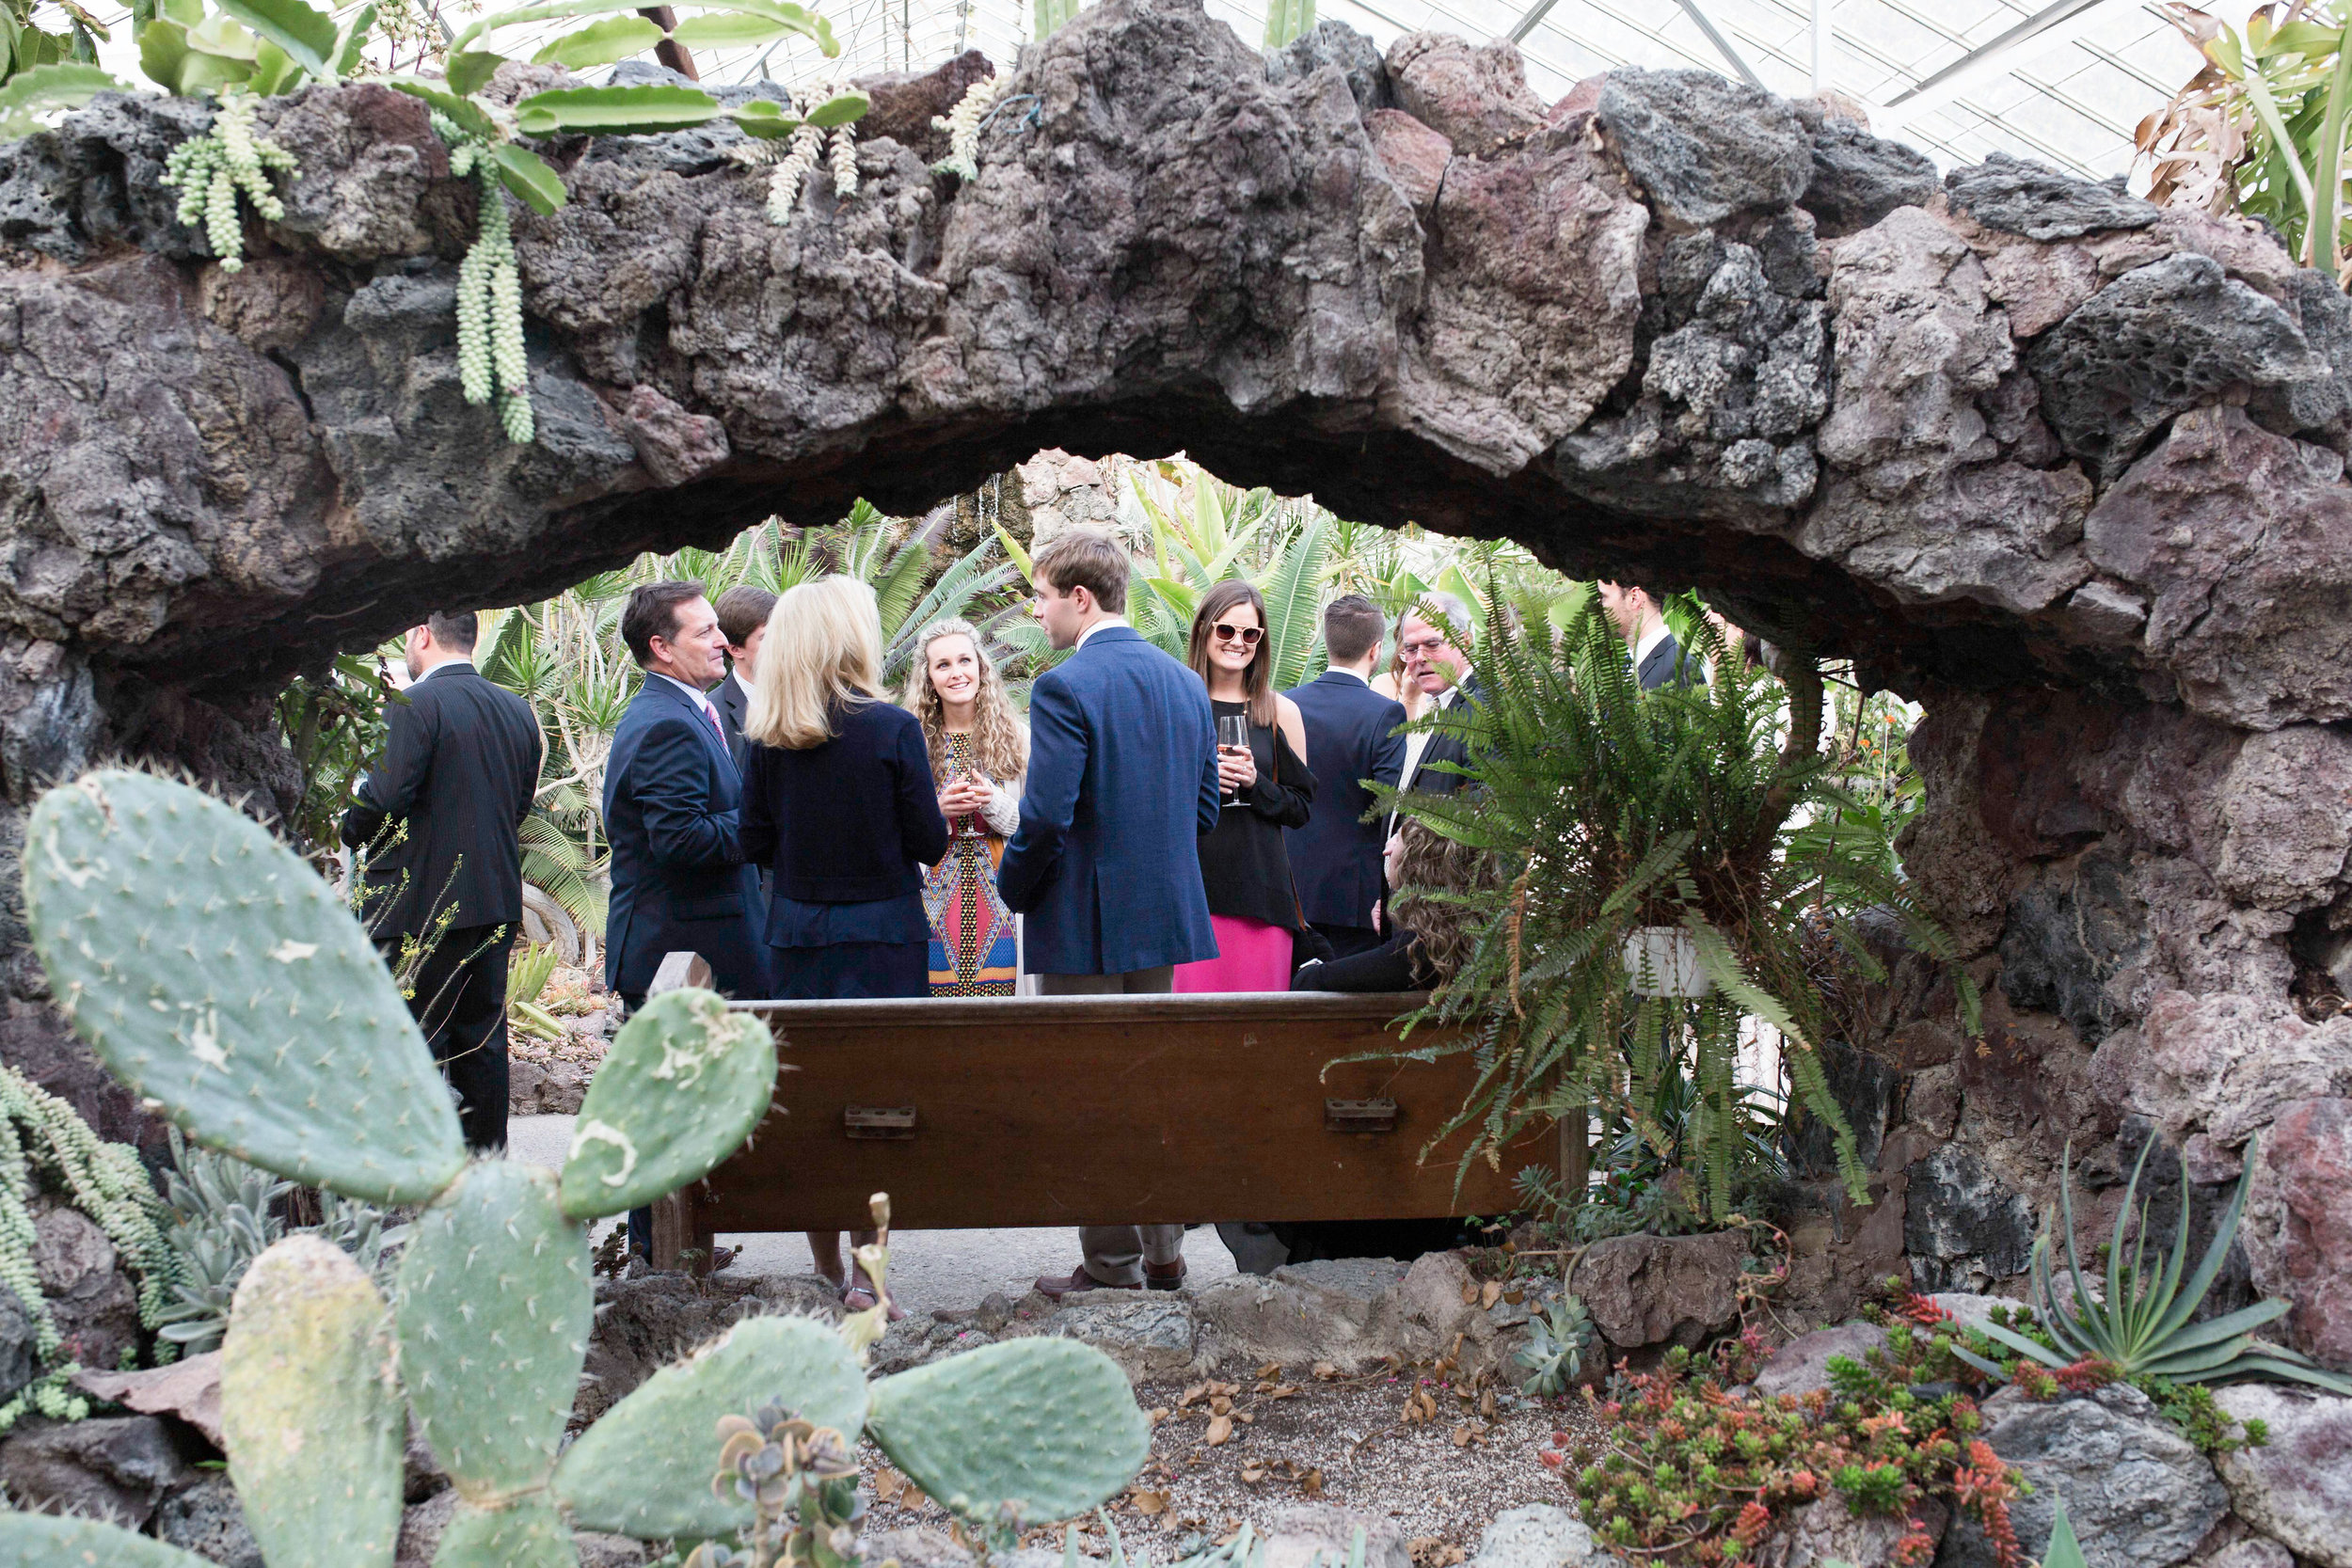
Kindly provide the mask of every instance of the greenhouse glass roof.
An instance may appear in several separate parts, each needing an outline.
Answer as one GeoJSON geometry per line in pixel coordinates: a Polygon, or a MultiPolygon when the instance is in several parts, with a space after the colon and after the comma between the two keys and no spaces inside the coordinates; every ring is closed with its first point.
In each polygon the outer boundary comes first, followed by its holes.
{"type": "MultiPolygon", "coordinates": [[[[1815,2],[1827,7],[1827,86],[1868,107],[1875,129],[1911,142],[1948,168],[2003,150],[2103,178],[2131,169],[2133,126],[2165,101],[2198,68],[2197,56],[2151,5],[2125,0],[1555,0],[1526,26],[1520,44],[1536,94],[1555,99],[1581,78],[1615,66],[1693,67],[1746,76],[1784,95],[1814,91],[1815,2]]],[[[840,61],[827,62],[804,42],[705,60],[705,78],[725,81],[765,72],[789,84],[934,64],[973,46],[1008,64],[1032,33],[1029,0],[827,0],[823,7],[846,46],[840,61]]],[[[1384,48],[1401,33],[1425,28],[1479,40],[1510,36],[1541,0],[1319,0],[1318,17],[1353,24],[1384,48]]],[[[1263,37],[1263,0],[1207,0],[1208,9],[1252,43],[1263,37]]]]}

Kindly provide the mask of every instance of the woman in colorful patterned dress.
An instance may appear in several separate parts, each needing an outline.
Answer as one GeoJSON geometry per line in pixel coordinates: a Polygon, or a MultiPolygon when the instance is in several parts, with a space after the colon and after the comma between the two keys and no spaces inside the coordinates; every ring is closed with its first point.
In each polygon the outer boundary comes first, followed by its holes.
{"type": "Polygon", "coordinates": [[[996,890],[995,870],[1007,841],[1019,827],[1019,801],[1028,756],[1028,733],[1005,692],[1001,675],[981,651],[979,634],[967,622],[948,618],[932,624],[923,634],[904,703],[919,719],[938,787],[938,805],[952,828],[948,852],[926,873],[923,898],[930,930],[930,983],[932,996],[1011,996],[1020,976],[1016,921],[996,890]]]}

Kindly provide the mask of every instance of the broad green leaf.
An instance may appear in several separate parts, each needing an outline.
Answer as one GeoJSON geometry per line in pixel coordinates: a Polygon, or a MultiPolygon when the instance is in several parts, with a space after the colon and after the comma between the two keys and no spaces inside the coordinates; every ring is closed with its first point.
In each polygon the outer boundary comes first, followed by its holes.
{"type": "Polygon", "coordinates": [[[838,55],[839,45],[833,33],[829,20],[787,0],[723,0],[718,8],[762,17],[774,22],[788,30],[811,38],[828,58],[838,55]]]}
{"type": "Polygon", "coordinates": [[[79,107],[99,92],[126,90],[124,86],[101,67],[79,63],[50,63],[33,67],[9,78],[0,88],[0,119],[59,108],[79,107]]]}
{"type": "Polygon", "coordinates": [[[300,0],[214,0],[223,13],[232,17],[281,49],[307,71],[323,80],[334,79],[333,61],[337,56],[341,40],[334,19],[300,0]]]}
{"type": "Polygon", "coordinates": [[[707,123],[723,113],[719,102],[707,92],[675,85],[649,85],[557,89],[531,95],[516,104],[517,129],[524,135],[541,136],[565,131],[596,133],[652,133],[686,129],[707,123]]]}
{"type": "Polygon", "coordinates": [[[494,149],[503,183],[534,211],[543,215],[555,212],[567,201],[567,192],[558,173],[535,153],[515,143],[501,143],[494,149]]]}
{"type": "Polygon", "coordinates": [[[810,125],[825,128],[833,128],[854,121],[866,113],[869,105],[867,98],[860,93],[850,92],[838,95],[818,105],[807,115],[810,125]]]}
{"type": "Polygon", "coordinates": [[[250,62],[258,57],[260,40],[234,20],[224,14],[208,16],[200,23],[187,29],[188,47],[193,51],[250,62]]]}
{"type": "Polygon", "coordinates": [[[772,19],[743,12],[709,11],[683,18],[670,35],[682,45],[697,48],[723,48],[755,46],[793,31],[787,24],[772,19]]]}
{"type": "Polygon", "coordinates": [[[548,3],[532,5],[496,12],[478,20],[458,34],[450,45],[453,53],[466,50],[476,40],[507,26],[615,13],[633,13],[641,8],[639,0],[551,0],[548,3]]]}
{"type": "Polygon", "coordinates": [[[364,44],[377,18],[378,8],[374,0],[370,0],[345,23],[339,36],[340,41],[333,59],[337,78],[348,77],[362,63],[364,44]]]}
{"type": "Polygon", "coordinates": [[[140,28],[136,35],[142,71],[168,93],[178,95],[183,93],[183,77],[189,53],[186,26],[177,21],[158,18],[140,28]]]}
{"type": "Polygon", "coordinates": [[[660,27],[642,16],[611,17],[551,40],[532,56],[534,63],[555,64],[577,71],[630,58],[656,45],[664,36],[660,27]]]}
{"type": "Polygon", "coordinates": [[[444,63],[444,76],[451,92],[468,97],[486,87],[504,57],[495,53],[470,51],[452,54],[444,63]]]}
{"type": "Polygon", "coordinates": [[[202,0],[164,0],[159,16],[179,22],[183,27],[194,28],[204,20],[205,13],[202,0]]]}
{"type": "Polygon", "coordinates": [[[497,127],[483,108],[469,98],[449,91],[439,83],[413,77],[392,77],[386,80],[387,86],[422,100],[438,110],[468,133],[494,140],[499,139],[497,127]]]}
{"type": "Polygon", "coordinates": [[[787,113],[780,104],[767,99],[753,99],[732,110],[732,118],[746,134],[764,139],[776,139],[788,136],[803,123],[799,117],[787,113]]]}
{"type": "Polygon", "coordinates": [[[276,95],[292,89],[305,75],[304,69],[282,50],[264,40],[260,46],[253,73],[246,82],[250,90],[263,96],[276,95]]]}

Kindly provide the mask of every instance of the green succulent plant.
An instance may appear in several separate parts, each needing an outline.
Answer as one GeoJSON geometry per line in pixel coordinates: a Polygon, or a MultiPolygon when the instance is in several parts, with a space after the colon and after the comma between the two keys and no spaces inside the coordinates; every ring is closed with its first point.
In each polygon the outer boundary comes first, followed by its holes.
{"type": "Polygon", "coordinates": [[[1564,1393],[1581,1371],[1581,1356],[1595,1337],[1595,1324],[1580,1297],[1565,1294],[1532,1319],[1529,1342],[1517,1354],[1517,1363],[1528,1370],[1529,1377],[1521,1386],[1521,1392],[1546,1397],[1564,1393]]]}
{"type": "MultiPolygon", "coordinates": [[[[1115,1495],[1143,1461],[1148,1429],[1121,1373],[1101,1352],[1065,1340],[1020,1340],[867,1384],[861,1353],[882,1332],[882,1307],[836,1329],[812,1318],[753,1319],[628,1395],[559,1456],[594,1312],[586,1222],[654,1200],[701,1177],[739,1146],[769,1107],[778,1066],[768,1029],[706,990],[666,992],[628,1021],[584,1101],[564,1171],[467,1158],[448,1091],[393,982],[358,923],[300,859],[238,811],[185,784],[138,772],[104,769],[44,795],[27,825],[27,925],[61,1010],[108,1068],[198,1143],[347,1198],[421,1204],[389,1299],[344,1247],[315,1232],[278,1239],[238,1279],[224,1346],[223,1417],[230,1476],[269,1568],[384,1568],[399,1527],[403,1433],[410,1412],[463,1499],[436,1555],[437,1568],[562,1568],[574,1562],[573,1528],[701,1541],[751,1526],[754,1501],[712,1493],[720,1416],[768,1402],[853,1440],[865,1430],[930,1495],[988,1528],[1071,1516],[1115,1495]],[[333,1485],[321,1485],[319,1455],[333,1454],[333,1485]]],[[[35,1563],[196,1564],[199,1560],[104,1526],[0,1514],[0,1560],[35,1563]]],[[[326,1229],[353,1232],[372,1259],[364,1216],[339,1211],[326,1229]]]]}
{"type": "MultiPolygon", "coordinates": [[[[2199,1323],[2194,1316],[2220,1272],[2244,1213],[2255,1166],[2257,1140],[2249,1140],[2237,1186],[2195,1272],[2185,1280],[2191,1203],[2184,1176],[2178,1227],[2168,1257],[2152,1258],[2148,1201],[2137,1204],[2136,1238],[2129,1246],[2139,1183],[2153,1142],[2142,1148],[2119,1207],[2102,1291],[2094,1293],[2079,1264],[2072,1203],[2071,1144],[2062,1157],[2058,1212],[2071,1290],[2062,1299],[2053,1282],[2054,1239],[2049,1219],[2036,1243],[2031,1260],[2031,1298],[2049,1344],[1996,1323],[1983,1325],[1983,1333],[2000,1345],[2048,1368],[2067,1368],[2090,1359],[2106,1364],[2118,1377],[2190,1384],[2246,1378],[2290,1380],[2352,1395],[2352,1380],[2324,1371],[2295,1351],[2257,1338],[2251,1331],[2289,1312],[2292,1303],[2275,1298],[2199,1323]]],[[[1997,1378],[2004,1369],[1971,1351],[1955,1351],[1972,1366],[1997,1378]]]]}

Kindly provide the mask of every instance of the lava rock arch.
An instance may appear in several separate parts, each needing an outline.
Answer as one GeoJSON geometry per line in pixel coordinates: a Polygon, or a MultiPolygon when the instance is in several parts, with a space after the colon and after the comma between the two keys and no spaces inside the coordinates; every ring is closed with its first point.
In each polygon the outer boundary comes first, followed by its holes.
{"type": "MultiPolygon", "coordinates": [[[[765,515],[828,521],[857,494],[906,512],[967,489],[1040,450],[1188,451],[1232,481],[1316,495],[1344,515],[1520,540],[1564,570],[1693,581],[1756,630],[1839,656],[1929,707],[1912,748],[1931,788],[1905,858],[1992,998],[1985,1038],[1962,1040],[1912,969],[1876,999],[1881,1035],[1841,1074],[1875,1166],[1874,1205],[1799,1226],[1796,1288],[1830,1313],[1902,1254],[1928,1285],[1977,1286],[2016,1274],[2068,1139],[2101,1182],[2152,1136],[2197,1184],[2223,1180],[2255,1135],[2265,1138],[2247,1249],[2253,1287],[2295,1300],[2290,1337],[2326,1363],[2352,1366],[2352,1022],[2297,998],[2352,972],[2352,303],[2263,234],[2004,159],[1950,175],[1826,112],[1697,72],[1614,71],[1545,105],[1508,46],[1414,34],[1381,55],[1331,24],[1269,60],[1187,0],[1108,0],[1025,55],[968,184],[933,173],[930,120],[986,63],[874,82],[852,199],[819,181],[781,228],[721,129],[554,144],[571,204],[516,222],[539,436],[516,448],[459,395],[451,307],[475,206],[415,101],[364,83],[270,102],[262,127],[301,157],[279,222],[250,227],[244,271],[222,272],[156,183],[169,148],[206,123],[201,103],[110,97],[0,156],[0,863],[22,855],[24,810],[41,784],[109,752],[151,756],[265,796],[291,784],[266,705],[287,676],[452,603],[518,603],[647,548],[713,542],[765,515]]],[[[58,1027],[23,940],[14,863],[3,863],[1,1052],[120,1132],[135,1119],[58,1027]]]]}

